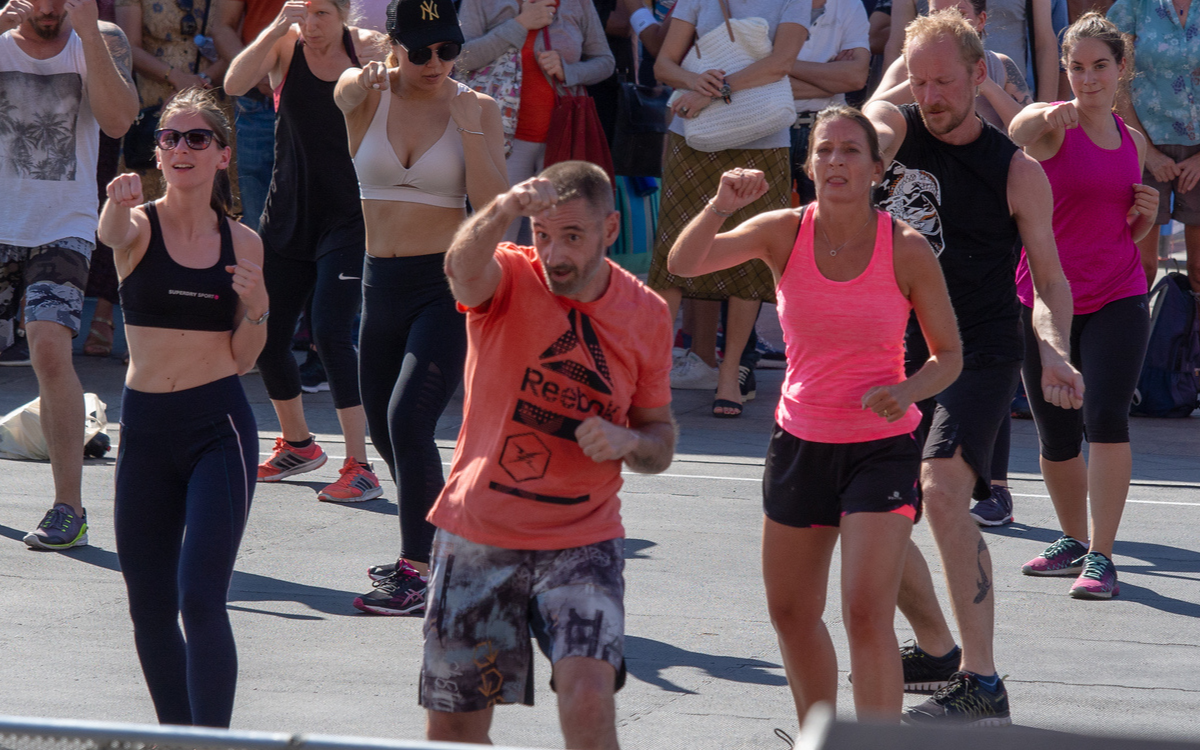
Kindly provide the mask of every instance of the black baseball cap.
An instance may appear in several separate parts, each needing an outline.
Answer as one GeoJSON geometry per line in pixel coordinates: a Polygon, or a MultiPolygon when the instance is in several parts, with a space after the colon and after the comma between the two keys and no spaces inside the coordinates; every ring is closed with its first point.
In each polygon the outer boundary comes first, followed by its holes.
{"type": "Polygon", "coordinates": [[[387,31],[391,39],[399,43],[409,50],[421,49],[440,42],[453,42],[461,45],[465,42],[452,0],[391,0],[387,9],[387,31]]]}

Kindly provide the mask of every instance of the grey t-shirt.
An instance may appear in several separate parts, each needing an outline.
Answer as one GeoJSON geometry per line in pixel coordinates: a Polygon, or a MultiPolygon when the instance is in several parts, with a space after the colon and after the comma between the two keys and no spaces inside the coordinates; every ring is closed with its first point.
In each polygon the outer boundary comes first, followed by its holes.
{"type": "MultiPolygon", "coordinates": [[[[777,28],[780,23],[795,23],[808,28],[811,22],[812,0],[727,0],[731,18],[745,18],[760,17],[768,22],[770,39],[774,41],[777,28]]],[[[713,29],[725,23],[720,0],[678,0],[671,17],[695,25],[698,36],[702,36],[713,29]]],[[[786,147],[790,145],[790,130],[786,128],[778,132],[744,145],[739,148],[760,149],[786,147]]],[[[671,122],[670,131],[680,135],[684,135],[684,119],[677,117],[671,122]]]]}

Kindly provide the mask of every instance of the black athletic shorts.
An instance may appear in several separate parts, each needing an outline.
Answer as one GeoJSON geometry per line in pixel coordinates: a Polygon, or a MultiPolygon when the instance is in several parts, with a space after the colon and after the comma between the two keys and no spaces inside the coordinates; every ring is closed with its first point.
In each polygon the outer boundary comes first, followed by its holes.
{"type": "Polygon", "coordinates": [[[775,424],[766,458],[763,482],[764,514],[779,524],[801,528],[839,526],[841,517],[851,513],[866,512],[896,512],[917,522],[921,510],[918,485],[920,468],[920,444],[913,433],[871,441],[841,444],[806,441],[791,434],[775,424]]]}
{"type": "Polygon", "coordinates": [[[963,370],[955,382],[933,398],[919,403],[923,418],[917,430],[918,439],[924,444],[922,459],[951,458],[961,445],[963,458],[976,474],[977,480],[973,495],[977,500],[990,496],[991,464],[997,434],[1006,416],[1010,415],[1012,400],[1020,378],[1021,360],[998,355],[976,355],[965,356],[963,370]]]}

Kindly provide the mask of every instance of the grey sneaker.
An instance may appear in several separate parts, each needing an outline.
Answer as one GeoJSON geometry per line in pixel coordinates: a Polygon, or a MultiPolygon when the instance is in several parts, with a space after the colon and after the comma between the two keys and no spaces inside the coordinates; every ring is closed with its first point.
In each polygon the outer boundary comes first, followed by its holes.
{"type": "Polygon", "coordinates": [[[911,724],[948,724],[977,727],[997,727],[1011,725],[1011,718],[1006,689],[1000,679],[995,690],[988,690],[981,684],[976,676],[968,672],[961,671],[954,674],[946,685],[924,703],[906,710],[902,717],[905,722],[911,724]]]}
{"type": "Polygon", "coordinates": [[[51,550],[63,550],[76,546],[84,546],[88,544],[86,516],[86,511],[80,516],[76,516],[70,505],[59,503],[47,512],[39,526],[24,537],[24,541],[29,547],[51,550]]]}

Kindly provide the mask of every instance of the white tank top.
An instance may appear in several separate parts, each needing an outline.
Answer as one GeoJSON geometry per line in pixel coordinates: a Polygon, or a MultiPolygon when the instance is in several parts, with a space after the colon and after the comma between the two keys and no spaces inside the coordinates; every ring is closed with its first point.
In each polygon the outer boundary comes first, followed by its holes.
{"type": "MultiPolygon", "coordinates": [[[[461,135],[457,130],[453,117],[449,117],[441,137],[407,169],[402,165],[387,135],[387,124],[392,96],[390,90],[384,89],[372,120],[353,159],[359,182],[361,199],[410,202],[449,208],[464,208],[466,204],[466,167],[461,135]]],[[[471,89],[456,81],[460,92],[471,89]]]]}
{"type": "Polygon", "coordinates": [[[99,146],[99,127],[92,114],[86,90],[87,72],[82,43],[73,30],[63,50],[52,58],[38,61],[20,49],[11,32],[0,35],[0,95],[14,107],[6,113],[18,126],[15,132],[36,133],[36,137],[21,138],[12,131],[0,137],[0,243],[33,248],[68,236],[93,241],[98,222],[97,165],[99,146]]]}

